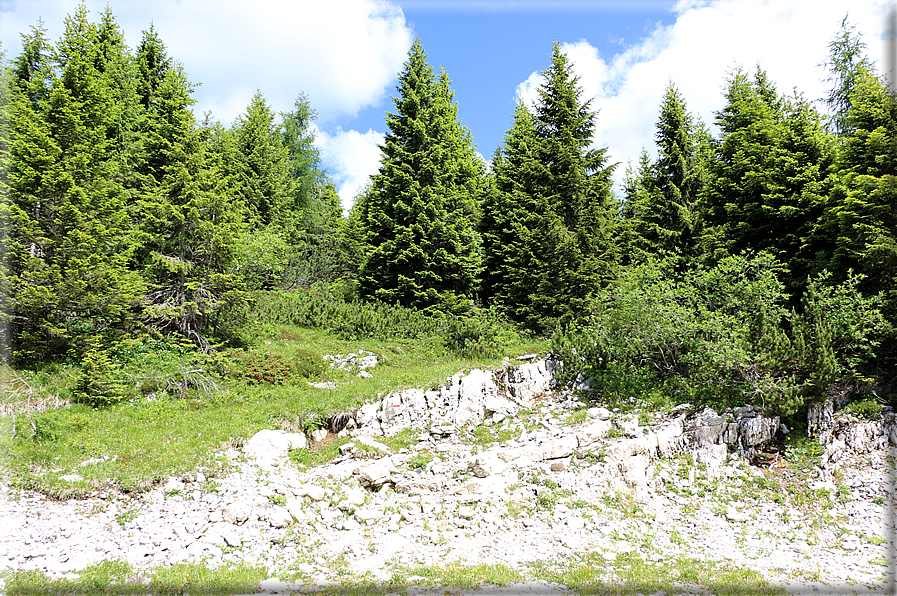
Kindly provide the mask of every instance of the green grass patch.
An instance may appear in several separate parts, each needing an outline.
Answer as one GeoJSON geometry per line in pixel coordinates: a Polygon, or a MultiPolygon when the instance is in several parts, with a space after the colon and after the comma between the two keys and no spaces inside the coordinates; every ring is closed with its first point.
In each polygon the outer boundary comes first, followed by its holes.
{"type": "Polygon", "coordinates": [[[6,595],[11,596],[33,596],[49,594],[105,594],[119,596],[151,594],[156,595],[177,595],[226,596],[231,594],[256,592],[259,584],[266,576],[266,570],[242,564],[212,569],[200,564],[183,563],[171,567],[137,572],[127,563],[120,561],[105,561],[81,571],[76,579],[49,579],[38,571],[14,572],[7,575],[6,595]]]}
{"type": "MultiPolygon", "coordinates": [[[[77,363],[52,363],[31,371],[2,370],[4,385],[16,389],[5,397],[0,456],[17,487],[33,489],[58,498],[81,497],[99,490],[147,491],[166,478],[200,468],[208,477],[220,472],[227,462],[218,455],[227,446],[237,446],[265,427],[305,432],[334,414],[348,412],[391,392],[414,387],[426,389],[440,385],[459,371],[501,365],[501,358],[463,357],[446,347],[442,336],[406,333],[356,339],[343,331],[265,323],[258,328],[257,347],[249,351],[220,352],[209,358],[182,344],[129,340],[109,350],[110,367],[129,399],[97,408],[69,402],[81,376],[77,363]],[[377,355],[379,363],[368,380],[325,366],[322,355],[356,353],[363,348],[377,355]],[[311,381],[332,381],[336,389],[313,388],[311,381]],[[63,480],[76,473],[82,480],[63,480]]],[[[309,466],[333,460],[342,441],[321,450],[294,454],[294,461],[309,466]]],[[[385,440],[395,450],[416,444],[416,433],[412,431],[385,440]]],[[[512,345],[504,355],[513,356],[533,349],[531,342],[512,345]]]]}
{"type": "Polygon", "coordinates": [[[532,572],[537,578],[561,584],[581,595],[609,595],[632,596],[639,594],[652,594],[662,591],[668,594],[695,593],[694,588],[719,596],[740,596],[747,594],[754,596],[777,596],[786,594],[785,590],[767,583],[758,572],[734,567],[726,563],[715,563],[686,558],[677,558],[667,561],[655,563],[645,562],[638,554],[617,554],[614,559],[608,560],[600,553],[595,552],[577,556],[574,560],[563,563],[551,563],[539,562],[531,565],[532,572]]]}

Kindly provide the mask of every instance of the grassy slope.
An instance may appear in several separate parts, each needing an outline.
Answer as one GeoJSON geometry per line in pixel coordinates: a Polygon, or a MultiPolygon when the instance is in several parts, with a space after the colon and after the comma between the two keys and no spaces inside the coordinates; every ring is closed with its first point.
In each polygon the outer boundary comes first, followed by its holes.
{"type": "MultiPolygon", "coordinates": [[[[56,366],[45,372],[6,371],[7,387],[12,387],[18,377],[17,391],[8,391],[5,397],[7,415],[1,419],[3,437],[0,449],[4,464],[16,484],[59,497],[77,496],[108,488],[144,492],[168,476],[201,467],[212,473],[221,465],[214,455],[229,445],[236,445],[263,428],[297,428],[319,416],[350,410],[399,388],[438,386],[457,371],[500,364],[501,359],[464,359],[444,349],[439,338],[343,340],[324,330],[282,326],[272,328],[268,337],[261,337],[259,351],[291,358],[300,350],[320,355],[349,353],[364,349],[375,353],[381,361],[367,380],[339,371],[327,371],[310,381],[334,380],[338,388],[331,390],[313,388],[306,377],[293,376],[281,384],[257,383],[233,377],[217,378],[218,392],[191,391],[186,399],[135,399],[104,409],[92,409],[82,404],[34,415],[25,405],[58,404],[69,392],[77,375],[75,366],[56,366]],[[82,481],[59,480],[70,473],[84,477],[82,481]],[[91,458],[105,461],[80,466],[91,458]],[[17,437],[13,441],[14,416],[17,437]]],[[[542,343],[512,345],[507,355],[515,356],[528,350],[546,349],[542,343]]],[[[140,368],[140,362],[130,364],[130,378],[153,376],[140,368]]],[[[186,362],[180,369],[196,366],[186,362]]]]}

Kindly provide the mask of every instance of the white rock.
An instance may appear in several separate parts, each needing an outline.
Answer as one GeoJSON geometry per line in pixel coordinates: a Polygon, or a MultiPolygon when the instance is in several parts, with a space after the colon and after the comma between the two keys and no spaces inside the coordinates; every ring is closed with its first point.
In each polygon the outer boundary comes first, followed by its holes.
{"type": "Polygon", "coordinates": [[[320,442],[328,436],[329,432],[328,428],[320,428],[312,431],[311,436],[312,440],[316,442],[320,442]]]}
{"type": "Polygon", "coordinates": [[[508,464],[504,461],[494,452],[486,452],[475,457],[468,467],[469,471],[479,478],[483,478],[495,474],[499,474],[505,471],[508,464]]]}
{"type": "Polygon", "coordinates": [[[578,442],[576,436],[567,435],[559,439],[557,439],[543,446],[544,459],[555,459],[568,457],[575,451],[578,446],[578,442]]]}
{"type": "Polygon", "coordinates": [[[293,518],[289,511],[284,507],[274,506],[267,515],[267,519],[271,526],[279,528],[290,526],[293,522],[293,518]]]}
{"type": "Polygon", "coordinates": [[[292,591],[291,586],[281,581],[277,578],[273,577],[260,582],[259,589],[261,593],[272,594],[291,593],[292,591]]]}
{"type": "Polygon", "coordinates": [[[377,441],[372,438],[368,436],[361,435],[356,437],[355,438],[355,442],[364,445],[377,451],[383,453],[388,453],[390,450],[388,446],[381,442],[377,441]]]}
{"type": "Polygon", "coordinates": [[[255,459],[264,467],[273,467],[280,459],[284,458],[290,449],[307,448],[307,439],[304,433],[288,433],[282,430],[262,430],[257,433],[244,445],[243,451],[246,456],[255,459]]]}
{"type": "Polygon", "coordinates": [[[292,517],[297,521],[302,518],[304,513],[303,508],[303,503],[301,499],[296,497],[288,497],[285,503],[285,507],[292,517]]]}
{"type": "Polygon", "coordinates": [[[588,409],[587,410],[587,415],[592,418],[597,418],[600,420],[607,420],[611,417],[611,412],[607,409],[603,407],[593,407],[588,409]]]}

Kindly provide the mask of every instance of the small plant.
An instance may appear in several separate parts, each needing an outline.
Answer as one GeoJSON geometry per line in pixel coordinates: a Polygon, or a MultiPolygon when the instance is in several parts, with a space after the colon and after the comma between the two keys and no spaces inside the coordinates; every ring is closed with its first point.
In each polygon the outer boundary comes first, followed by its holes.
{"type": "Polygon", "coordinates": [[[267,497],[270,502],[275,505],[280,506],[286,506],[286,496],[278,494],[272,494],[267,497]]]}
{"type": "Polygon", "coordinates": [[[820,457],[824,451],[824,447],[818,443],[816,439],[810,436],[795,433],[788,436],[786,440],[785,460],[793,469],[805,472],[811,470],[815,466],[819,464],[820,457]]]}
{"type": "Polygon", "coordinates": [[[252,351],[244,352],[234,350],[231,354],[234,364],[234,373],[238,376],[243,378],[250,383],[282,384],[291,376],[293,367],[291,362],[283,354],[268,352],[252,351]]]}
{"type": "Polygon", "coordinates": [[[425,451],[425,452],[418,453],[411,457],[408,462],[408,466],[409,470],[421,469],[425,469],[429,463],[433,460],[433,455],[429,452],[425,451]]]}
{"type": "Polygon", "coordinates": [[[851,402],[841,411],[852,414],[862,419],[873,421],[878,419],[882,410],[882,406],[875,398],[870,396],[860,400],[851,402]]]}
{"type": "Polygon", "coordinates": [[[81,371],[77,379],[76,385],[72,392],[73,401],[95,408],[107,407],[120,402],[126,398],[126,392],[124,386],[116,377],[119,368],[111,361],[108,351],[100,349],[95,345],[88,349],[83,358],[81,371]]]}
{"type": "Polygon", "coordinates": [[[123,529],[126,524],[136,519],[139,515],[139,511],[135,508],[124,511],[120,513],[115,516],[116,521],[123,529]]]}

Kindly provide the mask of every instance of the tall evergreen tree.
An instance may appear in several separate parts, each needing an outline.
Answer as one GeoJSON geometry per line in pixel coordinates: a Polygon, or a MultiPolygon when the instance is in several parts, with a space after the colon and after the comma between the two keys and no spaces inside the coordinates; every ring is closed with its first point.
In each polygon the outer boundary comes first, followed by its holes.
{"type": "Polygon", "coordinates": [[[722,136],[710,179],[702,198],[702,213],[706,226],[702,240],[712,259],[746,250],[767,250],[788,265],[790,272],[787,284],[792,293],[798,296],[808,276],[818,264],[817,253],[825,251],[818,237],[813,241],[816,225],[825,205],[824,182],[832,160],[831,146],[822,129],[820,116],[802,97],[786,98],[779,95],[766,73],[758,68],[752,80],[743,70],[735,70],[729,81],[724,109],[716,114],[722,136]]]}
{"type": "Polygon", "coordinates": [[[829,44],[829,58],[825,64],[830,74],[828,81],[832,86],[825,100],[831,112],[830,127],[837,135],[845,135],[850,133],[850,125],[848,115],[851,105],[851,96],[856,85],[861,71],[872,71],[872,65],[864,52],[866,45],[856,31],[856,27],[849,24],[845,15],[838,35],[829,44]]]}
{"type": "Polygon", "coordinates": [[[275,116],[261,91],[257,90],[248,107],[245,115],[241,115],[234,124],[235,139],[239,162],[237,174],[238,186],[237,190],[249,211],[250,218],[256,226],[266,226],[286,216],[285,212],[292,202],[294,181],[290,176],[289,153],[279,137],[275,116]]]}
{"type": "Polygon", "coordinates": [[[532,288],[527,272],[531,271],[532,255],[528,248],[536,241],[532,236],[537,216],[529,202],[534,193],[533,184],[535,171],[540,167],[538,157],[539,142],[536,136],[534,117],[521,100],[517,102],[512,128],[505,135],[504,146],[496,149],[492,162],[492,183],[484,199],[480,227],[483,244],[483,274],[481,288],[482,295],[492,304],[503,305],[510,309],[515,305],[526,304],[532,288]]]}
{"type": "Polygon", "coordinates": [[[116,79],[98,68],[104,62],[104,42],[94,24],[89,22],[83,3],[66,20],[66,28],[50,63],[42,49],[48,47],[39,33],[26,42],[27,50],[16,63],[18,93],[13,105],[10,180],[14,234],[11,239],[14,273],[12,307],[18,357],[41,358],[71,349],[79,350],[86,335],[122,332],[132,321],[143,287],[138,277],[127,268],[132,247],[127,232],[128,220],[123,189],[118,181],[121,166],[119,138],[115,131],[121,130],[120,109],[115,103],[120,91],[116,79]]]}
{"type": "Polygon", "coordinates": [[[825,232],[837,238],[831,267],[842,275],[850,268],[867,276],[861,288],[870,295],[882,291],[885,297],[885,313],[892,322],[897,322],[897,100],[884,81],[865,69],[859,69],[850,98],[850,107],[847,113],[846,124],[850,132],[839,149],[837,181],[833,188],[824,226],[825,232]]]}
{"type": "Polygon", "coordinates": [[[628,248],[632,253],[630,259],[639,260],[647,255],[663,252],[678,255],[682,267],[695,253],[695,231],[698,224],[696,208],[698,198],[707,178],[706,168],[710,145],[709,133],[703,125],[687,112],[685,102],[674,85],[670,83],[662,101],[659,120],[656,126],[657,161],[648,164],[647,155],[643,154],[637,175],[628,177],[624,226],[632,231],[628,248]]]}
{"type": "MultiPolygon", "coordinates": [[[[511,225],[518,235],[515,243],[519,256],[514,259],[530,291],[525,295],[501,281],[490,282],[493,296],[513,317],[533,328],[542,329],[575,318],[586,311],[596,288],[612,276],[616,253],[612,228],[617,207],[610,189],[613,166],[607,167],[606,149],[590,149],[596,114],[591,111],[591,101],[581,101],[581,91],[571,65],[558,44],[554,44],[550,68],[542,72],[545,81],[539,90],[539,101],[535,107],[532,123],[534,144],[532,156],[520,155],[519,165],[501,160],[498,169],[510,168],[496,175],[497,187],[501,193],[500,176],[521,178],[524,182],[500,200],[492,200],[487,221],[496,221],[495,207],[508,209],[510,221],[525,222],[523,226],[511,225]]],[[[508,138],[515,142],[529,136],[523,127],[517,129],[521,116],[519,107],[513,131],[508,138]]],[[[497,234],[493,223],[492,228],[486,233],[497,234]]],[[[486,258],[497,261],[496,253],[486,258]]]]}
{"type": "Polygon", "coordinates": [[[398,96],[394,98],[396,112],[387,114],[388,131],[383,145],[380,171],[373,179],[366,207],[366,257],[359,274],[360,294],[365,297],[410,306],[457,312],[470,307],[479,268],[479,242],[473,223],[481,186],[482,168],[476,160],[469,134],[460,123],[447,76],[443,73],[436,79],[419,39],[415,39],[399,78],[398,96]]]}

